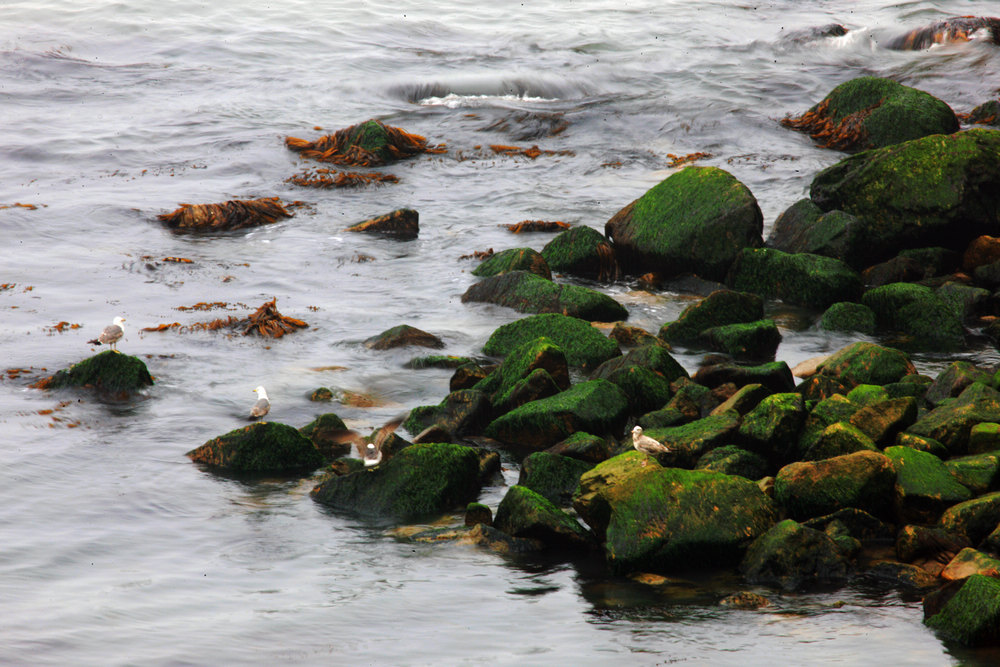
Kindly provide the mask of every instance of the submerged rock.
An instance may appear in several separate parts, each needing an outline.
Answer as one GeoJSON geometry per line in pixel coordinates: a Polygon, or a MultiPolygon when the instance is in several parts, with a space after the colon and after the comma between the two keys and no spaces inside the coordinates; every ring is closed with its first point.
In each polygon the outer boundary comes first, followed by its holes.
{"type": "Polygon", "coordinates": [[[346,228],[345,231],[374,233],[383,234],[402,239],[410,239],[417,238],[419,231],[419,215],[417,211],[405,208],[396,210],[386,214],[365,220],[346,228]]]}
{"type": "Polygon", "coordinates": [[[536,251],[530,248],[511,248],[491,255],[472,271],[472,274],[478,277],[489,277],[512,271],[527,271],[550,281],[552,277],[550,268],[544,257],[536,251]]]}
{"type": "Polygon", "coordinates": [[[159,215],[158,219],[175,230],[194,231],[213,231],[232,230],[274,223],[280,219],[292,217],[277,197],[252,200],[232,200],[216,204],[203,204],[197,205],[185,204],[171,213],[159,215]]]}
{"type": "Polygon", "coordinates": [[[257,422],[213,439],[185,454],[194,461],[232,472],[270,474],[307,473],[323,465],[324,458],[310,440],[293,427],[275,422],[257,422]]]}
{"type": "Polygon", "coordinates": [[[444,342],[436,336],[409,325],[403,324],[389,329],[364,341],[365,347],[376,350],[383,350],[407,346],[419,346],[439,349],[444,347],[444,342]]]}
{"type": "Polygon", "coordinates": [[[780,587],[790,591],[847,583],[848,561],[840,552],[834,540],[823,532],[802,525],[791,519],[787,519],[775,525],[749,547],[740,567],[748,582],[780,587]]]}
{"type": "Polygon", "coordinates": [[[377,120],[373,119],[341,129],[330,135],[325,135],[311,142],[293,137],[287,137],[285,143],[288,148],[299,153],[305,158],[342,165],[376,166],[392,162],[424,152],[438,152],[440,149],[428,149],[426,139],[422,136],[408,133],[398,127],[388,126],[377,120]]]}
{"type": "Polygon", "coordinates": [[[628,311],[614,299],[598,291],[577,285],[555,283],[528,271],[510,271],[489,277],[470,286],[461,297],[462,302],[485,302],[512,308],[520,312],[533,313],[558,313],[590,321],[614,321],[628,319],[628,311]]]}

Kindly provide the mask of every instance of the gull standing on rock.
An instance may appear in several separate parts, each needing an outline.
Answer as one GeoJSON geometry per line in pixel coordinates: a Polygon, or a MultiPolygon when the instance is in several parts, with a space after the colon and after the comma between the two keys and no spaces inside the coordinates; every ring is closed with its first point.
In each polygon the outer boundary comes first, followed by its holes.
{"type": "Polygon", "coordinates": [[[113,350],[117,351],[116,346],[117,342],[124,336],[123,324],[126,318],[118,316],[113,319],[113,324],[106,326],[98,337],[86,342],[93,345],[109,345],[113,350]]]}
{"type": "Polygon", "coordinates": [[[669,453],[671,450],[660,442],[648,436],[643,435],[643,429],[637,425],[632,429],[633,445],[636,450],[647,455],[647,458],[640,464],[644,467],[648,462],[648,457],[651,455],[656,456],[662,454],[669,453]]]}
{"type": "Polygon", "coordinates": [[[270,404],[267,394],[263,386],[259,386],[253,390],[258,395],[258,400],[255,402],[250,411],[249,420],[253,421],[262,418],[269,412],[270,404]]]}

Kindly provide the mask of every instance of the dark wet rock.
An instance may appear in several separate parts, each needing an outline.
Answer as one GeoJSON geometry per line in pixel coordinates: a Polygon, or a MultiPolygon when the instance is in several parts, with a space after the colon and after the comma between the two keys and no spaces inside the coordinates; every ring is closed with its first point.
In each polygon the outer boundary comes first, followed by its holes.
{"type": "Polygon", "coordinates": [[[758,294],[762,296],[812,308],[821,309],[840,301],[856,301],[863,291],[860,277],[852,268],[838,259],[805,253],[792,254],[769,248],[749,249],[741,250],[732,264],[726,281],[733,289],[758,294]]]}
{"type": "MultiPolygon", "coordinates": [[[[674,394],[667,404],[653,418],[654,413],[649,413],[643,417],[641,421],[658,422],[668,421],[672,419],[672,415],[670,411],[675,410],[681,413],[685,422],[695,420],[706,416],[718,406],[719,402],[712,390],[685,377],[680,377],[671,384],[671,390],[674,394]]],[[[639,423],[645,428],[645,424],[639,423]]]]}
{"type": "Polygon", "coordinates": [[[994,213],[1000,201],[1000,167],[995,158],[1000,146],[1000,131],[975,129],[948,135],[934,135],[901,144],[854,155],[820,172],[813,180],[810,193],[812,200],[823,210],[844,210],[864,219],[871,264],[897,255],[901,249],[939,246],[962,253],[970,240],[984,234],[999,235],[1000,227],[994,213]]]}
{"type": "Polygon", "coordinates": [[[594,546],[593,536],[574,518],[557,507],[543,496],[523,486],[515,485],[510,487],[498,507],[494,523],[496,528],[515,537],[539,540],[547,546],[580,550],[586,550],[594,546]]]}
{"type": "Polygon", "coordinates": [[[563,440],[576,431],[581,431],[601,435],[620,432],[624,425],[628,407],[626,395],[615,385],[605,380],[597,379],[577,384],[557,395],[525,404],[492,421],[484,431],[486,436],[505,442],[539,450],[547,448],[563,440]]]}
{"type": "Polygon", "coordinates": [[[694,468],[700,470],[723,473],[729,475],[738,475],[753,480],[759,480],[767,474],[769,468],[766,460],[759,455],[741,448],[735,445],[726,445],[710,450],[699,458],[694,468]]]}
{"type": "Polygon", "coordinates": [[[762,360],[773,360],[782,337],[774,321],[770,319],[762,319],[754,322],[726,325],[709,328],[702,332],[700,340],[706,347],[741,359],[762,360]]]}
{"type": "Polygon", "coordinates": [[[492,418],[493,408],[488,396],[483,392],[473,389],[450,392],[441,403],[435,406],[419,406],[412,409],[402,427],[411,433],[418,434],[431,427],[437,427],[443,434],[447,434],[446,441],[468,432],[476,432],[492,418]]]}
{"type": "Polygon", "coordinates": [[[496,366],[483,366],[475,362],[471,362],[462,365],[456,368],[449,382],[449,391],[453,392],[462,389],[470,389],[485,378],[496,369],[496,366]]]}
{"type": "Polygon", "coordinates": [[[605,235],[612,240],[620,263],[629,273],[637,275],[652,271],[668,276],[692,273],[704,278],[721,280],[738,252],[744,247],[760,247],[763,223],[762,214],[755,198],[747,188],[730,174],[718,168],[689,166],[667,178],[613,216],[605,225],[605,235]]]}
{"type": "Polygon", "coordinates": [[[444,342],[436,336],[406,324],[402,324],[391,328],[375,336],[370,337],[364,341],[366,347],[376,350],[384,350],[407,346],[417,346],[433,348],[444,348],[444,342]]]}
{"type": "Polygon", "coordinates": [[[915,282],[925,277],[925,269],[917,260],[909,257],[898,256],[886,261],[872,265],[862,272],[862,280],[867,287],[876,287],[899,282],[915,282]]]}
{"type": "Polygon", "coordinates": [[[392,458],[376,466],[349,475],[322,480],[312,491],[311,495],[315,501],[338,510],[364,515],[406,520],[428,517],[468,503],[474,499],[479,490],[478,476],[479,458],[474,449],[457,444],[428,443],[414,445],[405,448],[392,458]]]}
{"type": "Polygon", "coordinates": [[[979,368],[967,360],[959,360],[951,363],[943,372],[939,373],[927,390],[924,397],[927,402],[934,406],[941,404],[945,399],[959,396],[968,386],[977,381],[986,384],[990,384],[993,378],[991,373],[979,368]]]}
{"type": "Polygon", "coordinates": [[[232,200],[221,203],[192,205],[184,204],[171,213],[159,215],[158,219],[174,230],[193,231],[225,231],[272,224],[281,219],[292,217],[277,197],[251,200],[232,200]]]}
{"type": "Polygon", "coordinates": [[[733,410],[712,416],[705,417],[682,425],[659,428],[650,428],[644,434],[666,445],[671,451],[665,456],[677,467],[692,468],[702,456],[713,449],[736,441],[741,419],[739,414],[733,410]]]}
{"type": "Polygon", "coordinates": [[[928,603],[925,599],[925,624],[947,639],[966,645],[994,645],[1000,642],[1000,579],[979,575],[974,575],[966,579],[936,614],[927,615],[928,603]]]}
{"type": "Polygon", "coordinates": [[[916,260],[925,270],[924,278],[947,275],[958,271],[962,256],[954,250],[938,246],[933,247],[915,248],[906,249],[899,252],[897,256],[916,260]]]}
{"type": "Polygon", "coordinates": [[[958,483],[967,488],[976,496],[996,490],[1000,487],[1000,451],[993,450],[961,457],[954,457],[944,462],[945,467],[958,483]]]}
{"type": "Polygon", "coordinates": [[[791,463],[780,470],[775,478],[774,499],[791,517],[801,520],[823,515],[844,507],[853,507],[881,517],[891,516],[893,506],[895,474],[889,458],[878,452],[862,451],[819,461],[791,463]]]}
{"type": "Polygon", "coordinates": [[[315,402],[329,402],[333,400],[334,394],[332,390],[326,387],[319,387],[309,394],[309,400],[315,402]]]}
{"type": "Polygon", "coordinates": [[[474,526],[478,524],[483,524],[487,526],[492,526],[493,518],[491,509],[486,505],[476,502],[472,502],[467,505],[465,513],[464,522],[465,526],[474,526]]]}
{"type": "Polygon", "coordinates": [[[725,383],[733,382],[738,388],[749,384],[761,384],[772,393],[787,392],[794,391],[795,383],[790,369],[784,360],[751,366],[741,365],[731,362],[721,362],[703,366],[692,376],[692,380],[709,388],[713,388],[725,383]]]}
{"type": "Polygon", "coordinates": [[[902,523],[931,523],[937,520],[948,507],[971,498],[971,492],[963,486],[950,474],[942,461],[932,454],[915,450],[907,447],[895,446],[886,448],[884,452],[890,459],[896,474],[895,495],[897,516],[902,523]]]}
{"type": "Polygon", "coordinates": [[[594,379],[605,379],[619,386],[628,398],[631,413],[640,414],[661,407],[669,401],[672,394],[671,383],[677,379],[687,377],[687,371],[676,361],[667,348],[660,345],[646,345],[629,351],[626,355],[608,360],[596,368],[590,376],[594,379]]]}
{"type": "Polygon", "coordinates": [[[503,325],[494,331],[483,348],[484,353],[490,355],[503,356],[525,341],[545,336],[550,339],[563,350],[569,365],[592,369],[602,362],[622,354],[617,345],[584,320],[560,314],[551,313],[531,316],[503,325]]]}
{"type": "Polygon", "coordinates": [[[405,364],[407,368],[420,370],[421,369],[435,368],[442,369],[457,369],[465,365],[475,362],[468,357],[449,355],[427,355],[413,358],[405,364]]]}
{"type": "Polygon", "coordinates": [[[831,305],[822,315],[819,322],[820,329],[831,331],[856,331],[861,333],[870,334],[874,333],[876,326],[875,313],[869,308],[863,304],[851,302],[838,302],[831,305]]]}
{"type": "Polygon", "coordinates": [[[968,546],[959,552],[945,567],[940,574],[941,578],[950,581],[964,579],[975,574],[1000,578],[1000,560],[968,546]]]}
{"type": "Polygon", "coordinates": [[[341,436],[347,431],[347,427],[340,417],[333,412],[321,415],[305,426],[299,429],[299,433],[310,440],[327,461],[349,454],[352,448],[351,443],[346,441],[341,436]]]}
{"type": "Polygon", "coordinates": [[[953,309],[961,320],[966,320],[976,317],[981,314],[991,314],[991,294],[989,290],[955,281],[947,281],[935,290],[935,294],[953,309]]]}
{"type": "Polygon", "coordinates": [[[425,530],[409,535],[409,539],[417,542],[430,543],[449,542],[459,544],[465,544],[483,547],[501,555],[510,556],[533,554],[542,550],[544,546],[539,540],[513,537],[487,524],[481,522],[470,526],[436,528],[425,530]]]}
{"type": "Polygon", "coordinates": [[[368,219],[346,228],[345,231],[374,233],[388,236],[404,240],[415,239],[419,233],[419,215],[417,211],[405,208],[393,211],[387,214],[368,219]]]}
{"type": "Polygon", "coordinates": [[[935,45],[971,41],[976,35],[996,44],[1000,38],[1000,19],[991,17],[957,16],[934,22],[926,26],[911,30],[906,33],[890,39],[884,43],[885,48],[895,50],[920,50],[929,48],[935,45]]]}
{"type": "Polygon", "coordinates": [[[727,596],[718,602],[720,605],[740,609],[756,609],[770,605],[770,601],[765,596],[755,593],[747,591],[743,591],[727,596]]]}
{"type": "Polygon", "coordinates": [[[898,381],[904,376],[916,373],[916,369],[906,354],[898,350],[866,342],[856,342],[836,352],[821,365],[820,372],[837,378],[849,389],[859,384],[871,384],[882,385],[898,381]]]}
{"type": "Polygon", "coordinates": [[[991,100],[975,107],[969,114],[968,118],[970,123],[990,125],[1000,125],[1000,101],[996,100],[991,100]]]}
{"type": "Polygon", "coordinates": [[[553,454],[547,451],[533,452],[522,461],[518,484],[538,493],[557,505],[568,505],[579,482],[580,476],[591,468],[592,464],[569,457],[553,454]]]}
{"type": "Polygon", "coordinates": [[[910,433],[904,432],[897,435],[895,444],[899,446],[909,447],[921,451],[927,452],[944,459],[949,456],[948,449],[940,442],[931,438],[910,433]]]}
{"type": "Polygon", "coordinates": [[[598,291],[577,285],[556,283],[524,271],[512,271],[487,278],[470,286],[461,298],[463,302],[485,302],[512,308],[520,312],[533,313],[558,313],[590,321],[613,321],[627,319],[628,311],[614,299],[598,291]]]}
{"type": "Polygon", "coordinates": [[[822,373],[818,373],[809,377],[795,387],[795,391],[801,394],[806,401],[815,402],[824,400],[838,395],[842,396],[849,392],[847,386],[837,378],[822,373]]]}
{"type": "Polygon", "coordinates": [[[815,403],[806,418],[800,433],[796,451],[799,459],[804,458],[805,453],[818,441],[826,428],[832,424],[846,420],[861,407],[840,394],[834,395],[820,400],[815,403]]]}
{"type": "Polygon", "coordinates": [[[669,345],[652,334],[639,327],[629,325],[622,322],[616,322],[609,336],[609,338],[615,341],[620,345],[626,347],[639,347],[652,344],[662,345],[670,349],[669,345]]]}
{"type": "Polygon", "coordinates": [[[51,389],[58,389],[70,387],[92,388],[105,397],[123,400],[145,387],[153,385],[153,380],[146,366],[141,359],[112,350],[107,350],[77,363],[33,385],[34,388],[51,389]]]}
{"type": "Polygon", "coordinates": [[[838,150],[855,151],[889,146],[931,135],[954,133],[959,129],[958,119],[947,104],[927,93],[901,84],[890,79],[873,77],[858,77],[836,87],[829,95],[798,118],[785,118],[781,124],[810,134],[821,146],[838,150]]]}
{"type": "Polygon", "coordinates": [[[788,253],[807,253],[821,255],[841,260],[857,270],[863,267],[863,263],[864,249],[860,247],[863,223],[851,214],[836,210],[825,213],[808,198],[800,200],[787,209],[776,219],[771,233],[766,242],[766,246],[788,253]]]}
{"type": "MultiPolygon", "coordinates": [[[[995,290],[1000,286],[1000,260],[993,263],[975,268],[973,275],[976,284],[995,290]]],[[[995,335],[991,337],[995,340],[997,337],[995,335]]]]}
{"type": "Polygon", "coordinates": [[[275,422],[257,422],[212,439],[185,455],[195,462],[236,473],[280,474],[307,473],[323,465],[324,459],[312,442],[293,427],[275,422]]]}
{"type": "MultiPolygon", "coordinates": [[[[551,340],[545,337],[527,340],[510,351],[500,365],[486,378],[475,385],[475,389],[490,395],[493,406],[510,405],[516,401],[511,395],[519,384],[526,380],[536,371],[544,371],[557,392],[569,388],[570,383],[568,366],[566,356],[562,349],[551,340]]],[[[523,388],[520,393],[525,394],[523,388]]]]}
{"type": "Polygon", "coordinates": [[[505,392],[494,396],[494,416],[505,413],[531,402],[557,395],[563,390],[546,369],[536,368],[525,377],[518,380],[505,392]]]}
{"type": "Polygon", "coordinates": [[[699,418],[672,406],[649,412],[643,415],[638,419],[637,424],[646,430],[682,425],[699,418]]]}
{"type": "Polygon", "coordinates": [[[685,308],[676,321],[665,323],[657,334],[660,338],[671,343],[695,343],[706,329],[724,325],[757,321],[763,318],[763,301],[759,295],[729,290],[716,290],[700,301],[685,308]]]}
{"type": "Polygon", "coordinates": [[[851,535],[850,530],[846,524],[839,520],[830,520],[822,531],[831,538],[839,551],[846,559],[854,559],[861,553],[863,546],[860,540],[851,535]]]}
{"type": "Polygon", "coordinates": [[[830,514],[803,521],[803,525],[827,532],[830,525],[835,523],[845,527],[852,536],[864,542],[881,542],[893,539],[895,530],[893,526],[860,509],[848,507],[836,511],[830,514]]]}
{"type": "Polygon", "coordinates": [[[573,458],[591,464],[599,463],[611,457],[612,444],[608,439],[596,436],[583,432],[576,432],[560,442],[545,450],[550,453],[573,458]]]}
{"type": "Polygon", "coordinates": [[[547,280],[551,280],[552,276],[550,268],[545,259],[541,254],[530,248],[512,248],[491,255],[472,271],[472,274],[478,277],[489,277],[512,271],[524,271],[535,274],[547,280]]]}
{"type": "Polygon", "coordinates": [[[912,594],[923,594],[937,588],[940,582],[938,578],[920,567],[914,565],[888,560],[879,560],[872,563],[860,576],[861,580],[870,586],[881,588],[890,588],[912,594]]]}
{"type": "Polygon", "coordinates": [[[793,520],[787,519],[775,525],[750,546],[740,566],[747,582],[779,587],[791,591],[846,583],[849,563],[841,553],[833,539],[823,532],[804,526],[793,520]]]}
{"type": "Polygon", "coordinates": [[[860,430],[847,422],[840,421],[828,425],[819,435],[802,455],[802,461],[817,461],[831,458],[860,451],[879,451],[873,441],[860,430]]]}
{"type": "Polygon", "coordinates": [[[502,463],[500,454],[497,451],[480,447],[475,450],[479,458],[479,470],[478,477],[481,486],[491,485],[495,485],[503,483],[502,474],[502,463]]]}
{"type": "Polygon", "coordinates": [[[885,446],[893,443],[897,435],[916,421],[918,413],[917,401],[912,397],[904,397],[875,402],[860,409],[849,418],[851,425],[857,428],[872,440],[876,445],[885,446]]]}
{"type": "Polygon", "coordinates": [[[1000,514],[1000,491],[998,491],[956,504],[947,509],[942,515],[938,523],[941,528],[957,536],[967,538],[971,544],[977,544],[987,536],[996,528],[1000,514]]]}
{"type": "Polygon", "coordinates": [[[879,328],[902,333],[906,336],[907,346],[925,348],[937,351],[959,349],[964,343],[964,329],[961,316],[951,305],[926,286],[909,283],[895,283],[871,289],[863,295],[862,302],[875,313],[876,323],[879,328]]]}
{"type": "Polygon", "coordinates": [[[581,225],[562,232],[543,247],[541,254],[553,271],[600,281],[612,281],[618,279],[621,273],[613,247],[601,233],[593,228],[581,225]]]}
{"type": "Polygon", "coordinates": [[[739,430],[740,440],[747,449],[759,454],[772,463],[781,464],[789,460],[799,439],[800,432],[808,415],[801,395],[793,392],[773,394],[763,399],[753,410],[743,417],[739,430]]]}
{"type": "Polygon", "coordinates": [[[742,415],[749,413],[752,410],[766,397],[771,394],[762,384],[756,383],[751,383],[738,388],[724,401],[713,409],[710,414],[718,414],[731,409],[742,415]]]}
{"type": "Polygon", "coordinates": [[[1000,393],[988,386],[979,382],[974,382],[963,390],[957,398],[944,402],[918,419],[906,432],[934,439],[943,444],[952,455],[963,455],[968,453],[970,435],[974,425],[985,422],[1000,422],[1000,393]]]}
{"type": "Polygon", "coordinates": [[[962,254],[962,270],[967,274],[973,274],[978,267],[989,265],[1000,260],[1000,238],[987,235],[982,235],[972,240],[962,254]]]}
{"type": "Polygon", "coordinates": [[[905,525],[899,531],[895,540],[895,549],[898,557],[902,560],[908,562],[914,562],[920,560],[938,561],[942,566],[953,558],[956,553],[971,545],[967,537],[954,535],[941,528],[919,525],[905,525]]]}
{"type": "Polygon", "coordinates": [[[998,526],[979,544],[979,548],[984,551],[995,556],[1000,557],[1000,522],[998,522],[998,526]]]}
{"type": "Polygon", "coordinates": [[[930,377],[918,374],[903,377],[899,382],[889,383],[884,386],[890,398],[895,398],[912,397],[917,400],[919,407],[923,407],[925,403],[924,397],[930,385],[934,381],[930,377]]]}

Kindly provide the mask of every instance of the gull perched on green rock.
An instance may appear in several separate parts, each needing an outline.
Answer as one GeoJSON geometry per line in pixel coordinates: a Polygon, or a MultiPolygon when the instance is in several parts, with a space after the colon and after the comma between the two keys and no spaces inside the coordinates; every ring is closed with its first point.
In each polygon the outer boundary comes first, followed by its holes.
{"type": "Polygon", "coordinates": [[[668,453],[672,451],[663,444],[656,440],[643,434],[643,430],[641,426],[636,425],[632,430],[633,445],[636,450],[646,454],[647,458],[642,462],[642,466],[647,465],[649,455],[655,456],[668,453]]]}
{"type": "Polygon", "coordinates": [[[249,418],[250,421],[262,418],[269,412],[270,406],[270,402],[264,387],[262,386],[257,386],[253,391],[257,394],[258,398],[251,408],[249,418]]]}
{"type": "Polygon", "coordinates": [[[125,318],[120,316],[114,317],[113,324],[106,326],[98,337],[89,341],[88,344],[97,345],[109,345],[112,349],[116,351],[116,344],[124,335],[123,325],[125,318]]]}

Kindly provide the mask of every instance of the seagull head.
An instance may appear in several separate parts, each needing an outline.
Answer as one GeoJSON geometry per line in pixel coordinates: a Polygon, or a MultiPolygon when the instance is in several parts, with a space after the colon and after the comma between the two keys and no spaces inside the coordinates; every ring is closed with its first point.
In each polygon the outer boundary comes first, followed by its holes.
{"type": "Polygon", "coordinates": [[[117,326],[121,327],[124,322],[126,321],[124,317],[118,316],[116,316],[113,321],[113,324],[117,326]]]}
{"type": "Polygon", "coordinates": [[[258,396],[258,398],[267,398],[267,395],[264,387],[262,386],[258,386],[253,390],[258,396]]]}
{"type": "Polygon", "coordinates": [[[641,426],[637,425],[632,429],[632,434],[635,436],[641,436],[643,432],[643,430],[641,426]]]}

